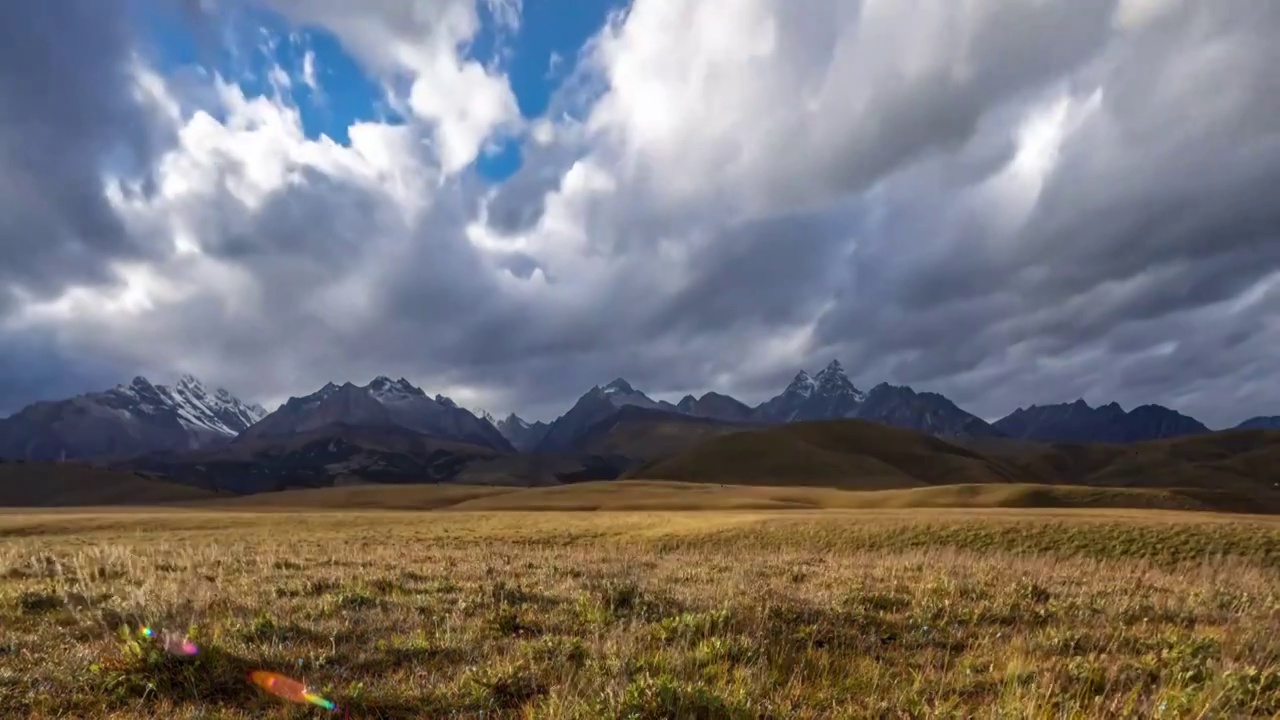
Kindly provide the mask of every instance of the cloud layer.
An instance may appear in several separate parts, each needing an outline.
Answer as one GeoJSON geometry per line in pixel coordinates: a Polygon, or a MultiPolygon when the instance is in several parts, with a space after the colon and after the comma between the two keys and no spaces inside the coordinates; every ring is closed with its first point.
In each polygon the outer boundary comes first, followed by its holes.
{"type": "MultiPolygon", "coordinates": [[[[1075,400],[1168,403],[1216,427],[1280,409],[1274,350],[1280,342],[1280,116],[1280,7],[1248,0],[1017,0],[886,2],[878,0],[734,0],[732,10],[692,0],[639,0],[599,30],[544,118],[521,118],[502,66],[470,59],[465,49],[481,29],[481,10],[518,33],[520,3],[276,1],[266,5],[297,25],[328,30],[382,87],[406,120],[352,125],[347,145],[305,135],[301,111],[287,95],[249,96],[231,78],[177,79],[139,59],[140,30],[94,2],[66,2],[58,13],[15,3],[0,28],[0,244],[1,408],[88,388],[110,373],[195,374],[268,404],[336,380],[400,374],[468,405],[551,416],[590,385],[620,375],[662,396],[713,389],[760,401],[797,371],[839,356],[861,386],[885,380],[943,392],[974,413],[994,418],[1022,404],[1075,400]],[[478,176],[472,162],[496,136],[523,134],[525,165],[500,186],[478,176]]],[[[213,23],[250,1],[206,3],[197,22],[213,23]]]]}

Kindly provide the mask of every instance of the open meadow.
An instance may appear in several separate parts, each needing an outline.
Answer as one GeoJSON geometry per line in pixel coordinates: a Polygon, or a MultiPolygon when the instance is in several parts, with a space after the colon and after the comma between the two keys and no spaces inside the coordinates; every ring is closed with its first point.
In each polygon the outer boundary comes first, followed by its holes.
{"type": "MultiPolygon", "coordinates": [[[[270,669],[302,680],[352,718],[521,718],[1274,717],[1280,714],[1280,520],[1260,516],[1130,509],[846,509],[563,512],[287,509],[245,506],[0,512],[0,718],[298,718],[330,715],[320,707],[284,704],[246,682],[249,670],[270,669]],[[135,630],[143,626],[187,632],[201,650],[193,657],[168,656],[135,630]]],[[[502,495],[493,489],[454,490],[445,506],[502,495]]]]}

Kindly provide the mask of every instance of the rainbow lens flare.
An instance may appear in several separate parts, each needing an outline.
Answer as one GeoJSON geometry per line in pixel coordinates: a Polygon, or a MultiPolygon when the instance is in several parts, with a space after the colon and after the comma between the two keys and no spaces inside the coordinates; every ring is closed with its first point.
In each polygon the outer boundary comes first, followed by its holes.
{"type": "Polygon", "coordinates": [[[252,682],[270,694],[292,702],[307,703],[331,710],[336,709],[336,704],[308,690],[304,684],[280,674],[268,671],[256,670],[249,673],[249,677],[252,682]]]}
{"type": "Polygon", "coordinates": [[[157,633],[151,626],[143,626],[140,630],[141,634],[150,639],[160,639],[163,649],[170,654],[181,656],[192,656],[198,654],[198,647],[183,634],[166,631],[160,633],[161,638],[157,638],[157,633]]]}

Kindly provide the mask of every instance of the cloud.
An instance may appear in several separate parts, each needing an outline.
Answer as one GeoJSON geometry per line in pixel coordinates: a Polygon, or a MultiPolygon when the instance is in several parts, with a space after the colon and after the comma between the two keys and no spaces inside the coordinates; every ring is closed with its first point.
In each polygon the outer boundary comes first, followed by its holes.
{"type": "MultiPolygon", "coordinates": [[[[432,136],[441,167],[448,174],[456,173],[474,161],[487,139],[494,131],[521,120],[515,97],[504,75],[458,53],[459,47],[472,40],[480,28],[480,16],[475,0],[448,0],[425,2],[386,0],[352,3],[341,0],[261,0],[296,23],[318,25],[333,33],[356,58],[391,87],[396,99],[408,113],[432,125],[432,136]],[[398,87],[408,85],[402,93],[398,87]]],[[[519,0],[486,0],[486,7],[499,26],[507,31],[518,29],[520,8],[519,0]]]]}
{"type": "Polygon", "coordinates": [[[70,397],[91,389],[96,390],[106,389],[130,377],[130,368],[115,364],[105,357],[86,358],[63,346],[49,333],[37,331],[23,331],[0,328],[0,417],[6,416],[33,402],[70,397]]]}
{"type": "Polygon", "coordinates": [[[121,13],[89,0],[70,0],[56,7],[39,3],[17,5],[4,9],[4,22],[0,24],[0,248],[0,312],[17,298],[47,298],[79,283],[102,282],[112,276],[104,260],[117,257],[152,258],[158,249],[125,232],[101,194],[100,173],[113,171],[145,173],[157,145],[162,142],[148,116],[126,90],[131,58],[132,34],[121,13]]]}
{"type": "MultiPolygon", "coordinates": [[[[73,358],[77,353],[145,373],[191,372],[268,404],[336,380],[403,375],[467,404],[547,418],[592,384],[620,375],[664,397],[716,388],[756,402],[777,391],[796,370],[840,357],[863,386],[886,380],[943,392],[974,412],[994,418],[1021,404],[1074,400],[1168,403],[1219,426],[1280,408],[1271,355],[1280,337],[1280,216],[1269,192],[1280,178],[1279,9],[1249,0],[1073,0],[891,3],[848,0],[734,0],[730,9],[689,0],[637,0],[589,42],[543,118],[520,118],[506,76],[465,54],[486,16],[517,33],[519,3],[370,1],[271,0],[290,21],[331,31],[404,110],[404,122],[353,124],[348,145],[307,138],[288,97],[247,97],[231,78],[213,77],[201,89],[132,62],[130,28],[83,3],[71,26],[109,28],[93,83],[76,76],[42,98],[0,70],[0,139],[51,118],[40,152],[3,168],[14,197],[49,197],[9,209],[31,232],[2,236],[53,238],[12,252],[23,272],[0,269],[0,286],[10,289],[6,324],[73,358]],[[525,131],[524,167],[496,187],[475,174],[470,162],[495,134],[525,131]]],[[[48,17],[14,6],[14,37],[53,37],[48,17]]],[[[82,59],[61,42],[42,73],[73,75],[82,59]]],[[[90,381],[102,373],[87,365],[65,376],[90,381]]]]}

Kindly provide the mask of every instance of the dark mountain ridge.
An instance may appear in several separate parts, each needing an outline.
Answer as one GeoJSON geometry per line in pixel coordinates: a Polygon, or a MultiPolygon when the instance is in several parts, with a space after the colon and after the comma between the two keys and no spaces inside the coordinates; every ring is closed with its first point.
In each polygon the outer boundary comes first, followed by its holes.
{"type": "Polygon", "coordinates": [[[1076,442],[1127,443],[1208,433],[1210,429],[1194,419],[1170,409],[1157,405],[1144,405],[1127,412],[1115,402],[1095,408],[1080,398],[1074,403],[1020,408],[994,424],[996,428],[1011,438],[1047,442],[1076,442]]]}

